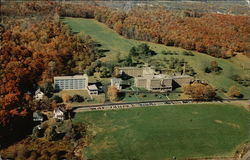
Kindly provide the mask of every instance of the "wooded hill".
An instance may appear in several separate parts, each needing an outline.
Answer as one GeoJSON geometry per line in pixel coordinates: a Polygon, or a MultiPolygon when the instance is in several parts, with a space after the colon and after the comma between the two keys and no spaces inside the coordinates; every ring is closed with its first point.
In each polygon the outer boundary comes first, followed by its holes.
{"type": "Polygon", "coordinates": [[[138,8],[132,10],[127,13],[120,11],[103,7],[83,5],[66,5],[61,8],[59,12],[61,16],[82,17],[87,18],[94,18],[101,22],[106,24],[120,34],[128,38],[153,42],[167,45],[168,46],[175,46],[190,50],[194,50],[217,57],[227,58],[232,56],[238,52],[241,52],[249,56],[250,52],[248,37],[250,36],[250,17],[246,16],[239,16],[205,13],[201,13],[193,11],[168,11],[163,8],[152,9],[138,8]]]}
{"type": "Polygon", "coordinates": [[[1,64],[0,68],[0,135],[1,147],[26,133],[30,126],[31,118],[31,112],[33,109],[32,101],[34,92],[38,87],[39,84],[42,85],[46,82],[50,82],[55,75],[66,75],[75,74],[83,71],[86,66],[100,57],[96,44],[90,37],[80,37],[72,34],[69,28],[66,27],[59,22],[59,17],[56,13],[54,3],[48,2],[35,3],[31,2],[18,5],[2,6],[1,14],[3,17],[3,23],[1,26],[1,36],[0,41],[1,45],[0,52],[1,52],[0,59],[1,64]],[[25,128],[23,128],[23,124],[27,124],[25,128]]]}

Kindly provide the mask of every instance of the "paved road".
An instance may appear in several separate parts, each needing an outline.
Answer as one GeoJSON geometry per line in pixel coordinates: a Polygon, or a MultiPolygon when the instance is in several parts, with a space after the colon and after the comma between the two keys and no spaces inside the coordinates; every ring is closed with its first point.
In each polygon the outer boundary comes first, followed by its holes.
{"type": "Polygon", "coordinates": [[[199,100],[185,99],[181,99],[179,100],[162,100],[148,101],[136,102],[118,103],[109,103],[93,105],[83,106],[77,106],[73,107],[73,111],[76,112],[90,111],[97,110],[116,109],[121,109],[139,107],[143,107],[164,105],[183,104],[188,104],[207,103],[219,103],[237,101],[245,101],[249,99],[231,99],[213,100],[199,100]]]}

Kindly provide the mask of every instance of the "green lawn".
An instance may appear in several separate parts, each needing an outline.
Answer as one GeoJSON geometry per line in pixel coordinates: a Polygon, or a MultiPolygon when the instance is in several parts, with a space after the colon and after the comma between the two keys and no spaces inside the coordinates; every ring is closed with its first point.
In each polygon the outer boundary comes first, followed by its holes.
{"type": "Polygon", "coordinates": [[[87,158],[97,160],[162,160],[169,159],[175,156],[179,159],[194,157],[223,156],[232,156],[238,147],[249,139],[249,112],[244,109],[237,106],[225,104],[199,104],[195,105],[172,105],[155,107],[141,108],[136,108],[123,110],[101,111],[87,112],[77,113],[73,122],[84,122],[89,124],[89,129],[94,136],[92,143],[85,149],[87,158]]]}
{"type": "MultiPolygon", "coordinates": [[[[157,93],[145,93],[131,94],[127,93],[122,101],[125,102],[130,102],[143,101],[158,100],[169,100],[166,96],[165,94],[157,93]]],[[[167,97],[174,99],[178,98],[175,93],[169,93],[171,94],[167,97]]]]}
{"type": "Polygon", "coordinates": [[[80,105],[97,104],[103,104],[105,100],[105,96],[104,93],[96,95],[92,95],[92,98],[89,94],[87,90],[65,90],[61,91],[55,94],[55,95],[59,95],[61,98],[63,94],[66,94],[70,96],[71,97],[75,96],[73,95],[78,95],[83,96],[85,100],[83,101],[85,102],[79,102],[81,103],[75,102],[71,103],[72,105],[73,106],[80,105]]]}
{"type": "MultiPolygon", "coordinates": [[[[106,57],[100,59],[105,62],[116,61],[119,54],[121,59],[126,56],[132,46],[138,45],[142,43],[147,43],[151,49],[159,53],[164,50],[168,50],[175,51],[179,53],[178,55],[167,55],[159,54],[150,58],[156,60],[161,61],[165,58],[170,59],[170,57],[176,57],[180,59],[184,59],[194,69],[197,74],[197,78],[205,81],[212,85],[216,88],[220,90],[222,88],[228,90],[230,86],[235,85],[240,88],[241,92],[244,94],[245,98],[250,96],[250,89],[242,86],[235,82],[230,78],[233,74],[237,74],[241,76],[245,76],[249,74],[249,70],[244,70],[243,67],[250,65],[250,60],[246,56],[240,55],[228,60],[226,59],[217,58],[196,52],[193,52],[195,56],[186,56],[180,53],[185,50],[184,49],[173,47],[169,47],[162,45],[152,43],[133,40],[124,38],[105,25],[96,21],[97,20],[78,18],[72,18],[66,17],[61,19],[61,21],[70,26],[73,32],[79,33],[82,32],[89,35],[102,45],[102,48],[110,50],[110,51],[106,53],[106,57]],[[222,74],[204,73],[205,67],[210,65],[210,62],[214,60],[218,62],[219,66],[223,68],[222,74]]],[[[222,92],[218,92],[221,97],[226,97],[222,92]]]]}

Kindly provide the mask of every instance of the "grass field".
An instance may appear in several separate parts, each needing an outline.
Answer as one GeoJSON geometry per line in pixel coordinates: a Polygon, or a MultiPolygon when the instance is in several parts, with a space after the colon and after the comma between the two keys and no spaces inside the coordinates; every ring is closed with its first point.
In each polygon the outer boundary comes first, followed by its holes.
{"type": "MultiPolygon", "coordinates": [[[[162,45],[152,43],[133,40],[124,38],[103,24],[91,19],[75,18],[71,18],[67,17],[62,19],[62,21],[70,26],[73,32],[78,33],[84,33],[89,35],[102,45],[102,48],[110,51],[106,53],[106,57],[103,58],[102,61],[115,61],[120,54],[121,58],[126,56],[132,46],[136,46],[142,43],[147,43],[150,47],[152,49],[157,52],[160,52],[164,50],[170,50],[175,51],[180,53],[177,55],[167,55],[159,54],[151,58],[153,59],[161,61],[165,57],[169,59],[172,57],[182,58],[190,64],[197,74],[196,76],[200,79],[204,80],[215,87],[219,90],[223,88],[227,91],[230,86],[235,85],[240,88],[245,97],[250,97],[250,92],[249,88],[244,87],[235,82],[230,78],[233,74],[237,74],[241,76],[245,76],[249,74],[249,72],[241,67],[250,65],[250,59],[242,55],[237,56],[229,60],[218,58],[213,57],[203,54],[197,52],[193,52],[195,56],[183,56],[180,52],[184,51],[184,49],[173,47],[169,47],[162,45]],[[223,69],[222,74],[217,74],[209,73],[211,74],[204,73],[204,68],[210,65],[211,60],[216,60],[223,69]]],[[[227,96],[221,92],[217,93],[222,97],[227,96]]]]}
{"type": "Polygon", "coordinates": [[[77,103],[79,102],[74,102],[73,101],[72,106],[79,105],[96,104],[103,104],[105,100],[105,96],[104,93],[97,95],[93,95],[91,98],[90,96],[87,91],[88,90],[63,90],[65,91],[61,91],[56,94],[56,95],[63,96],[61,95],[66,94],[70,96],[71,97],[73,97],[75,95],[79,95],[84,97],[85,101],[83,102],[77,103]]]}
{"type": "Polygon", "coordinates": [[[196,105],[174,105],[154,107],[144,108],[136,108],[124,110],[102,111],[87,112],[77,113],[74,122],[85,122],[89,124],[92,134],[96,135],[91,144],[86,149],[86,154],[89,159],[102,160],[162,160],[169,159],[175,156],[179,159],[191,157],[227,156],[232,156],[238,147],[248,140],[249,122],[249,112],[242,108],[233,105],[213,104],[198,104],[196,105]]]}

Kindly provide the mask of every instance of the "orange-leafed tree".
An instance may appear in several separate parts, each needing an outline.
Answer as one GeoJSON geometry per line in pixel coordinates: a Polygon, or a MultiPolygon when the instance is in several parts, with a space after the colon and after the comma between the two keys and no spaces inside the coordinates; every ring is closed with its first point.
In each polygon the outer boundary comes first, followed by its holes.
{"type": "Polygon", "coordinates": [[[230,87],[227,93],[229,97],[233,97],[231,98],[236,97],[240,97],[241,96],[241,92],[240,92],[239,88],[234,85],[230,87]]]}
{"type": "Polygon", "coordinates": [[[108,92],[107,93],[109,97],[110,100],[113,101],[117,101],[119,97],[119,90],[115,87],[112,86],[108,88],[108,92]]]}
{"type": "Polygon", "coordinates": [[[194,99],[210,99],[215,97],[216,95],[215,89],[209,85],[207,85],[195,82],[195,83],[188,85],[184,86],[184,93],[194,99]]]}
{"type": "Polygon", "coordinates": [[[68,103],[69,102],[71,97],[68,95],[68,94],[64,93],[63,92],[62,97],[64,103],[68,103]]]}

